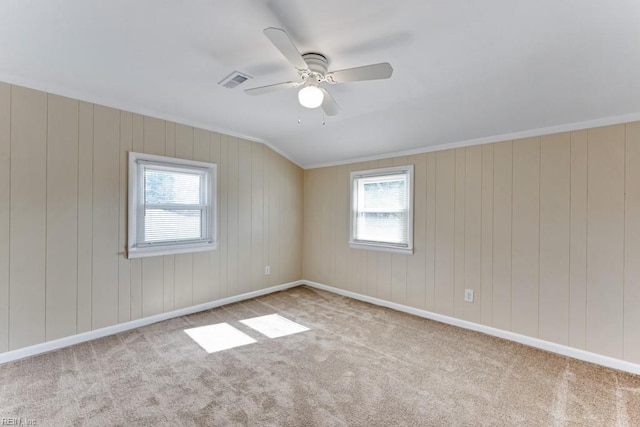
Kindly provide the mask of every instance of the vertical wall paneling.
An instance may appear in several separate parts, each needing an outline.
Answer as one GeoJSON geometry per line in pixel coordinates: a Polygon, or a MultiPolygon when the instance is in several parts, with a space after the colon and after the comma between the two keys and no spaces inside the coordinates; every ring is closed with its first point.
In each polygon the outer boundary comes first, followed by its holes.
{"type": "Polygon", "coordinates": [[[79,102],[79,136],[78,159],[78,223],[77,227],[78,239],[78,276],[77,311],[77,333],[91,331],[92,272],[93,246],[93,131],[93,104],[79,102]]]}
{"type": "Polygon", "coordinates": [[[194,138],[194,128],[192,127],[180,124],[176,124],[176,131],[175,154],[176,158],[188,159],[193,160],[194,148],[193,140],[194,138]]]}
{"type": "Polygon", "coordinates": [[[530,138],[513,142],[513,165],[512,258],[512,331],[536,337],[538,333],[539,266],[539,231],[540,147],[540,138],[530,138]]]}
{"type": "Polygon", "coordinates": [[[250,290],[257,290],[265,283],[264,276],[264,269],[265,265],[263,253],[264,245],[264,190],[263,186],[264,164],[264,146],[254,142],[251,146],[251,204],[252,208],[251,213],[251,283],[250,290]]]}
{"type": "Polygon", "coordinates": [[[481,323],[487,325],[492,325],[493,301],[493,211],[494,198],[493,196],[494,186],[494,169],[493,165],[494,159],[494,145],[487,144],[482,146],[481,209],[481,219],[482,223],[481,236],[481,295],[480,299],[481,315],[481,323]]]}
{"type": "MultiPolygon", "coordinates": [[[[270,228],[271,222],[270,216],[271,214],[271,206],[272,202],[270,188],[271,190],[272,158],[272,152],[268,150],[265,150],[264,155],[263,180],[263,202],[264,206],[263,227],[264,231],[263,250],[264,266],[271,265],[271,255],[270,251],[271,247],[271,236],[272,232],[270,228]]],[[[271,280],[269,276],[265,276],[265,284],[269,285],[271,280]]]]}
{"type": "Polygon", "coordinates": [[[165,155],[166,141],[166,130],[165,121],[160,119],[148,117],[144,116],[143,119],[143,153],[163,156],[165,155]]]}
{"type": "MultiPolygon", "coordinates": [[[[142,315],[145,317],[163,312],[164,306],[164,256],[154,256],[142,258],[142,315]]],[[[165,121],[159,119],[144,117],[143,122],[143,149],[146,154],[150,154],[163,156],[165,153],[166,142],[165,141],[166,134],[165,121]]]]}
{"type": "Polygon", "coordinates": [[[623,356],[623,280],[624,238],[624,173],[625,129],[624,124],[602,128],[590,129],[588,133],[588,144],[587,251],[587,301],[586,310],[587,350],[619,358],[623,356]]]}
{"type": "Polygon", "coordinates": [[[9,291],[10,227],[10,167],[11,149],[10,131],[11,109],[11,86],[0,82],[0,353],[9,350],[9,291]]]}
{"type": "Polygon", "coordinates": [[[481,316],[482,289],[481,285],[482,273],[482,217],[482,146],[475,146],[466,149],[465,175],[464,230],[464,288],[474,290],[474,302],[464,304],[463,318],[480,324],[481,316]]]}
{"type": "MultiPolygon", "coordinates": [[[[130,301],[131,321],[142,317],[143,298],[142,289],[142,258],[130,259],[130,301]]],[[[132,114],[132,151],[139,153],[144,152],[144,117],[138,114],[132,114]]]]}
{"type": "MultiPolygon", "coordinates": [[[[178,309],[193,305],[193,254],[189,253],[185,254],[176,254],[174,261],[174,277],[175,283],[174,288],[175,308],[178,309]]],[[[192,127],[176,124],[176,158],[193,159],[194,145],[194,131],[192,127]]]]}
{"type": "Polygon", "coordinates": [[[166,156],[171,157],[176,157],[176,125],[174,122],[166,121],[165,124],[165,147],[164,151],[166,156]]]}
{"type": "Polygon", "coordinates": [[[570,267],[569,316],[569,345],[581,349],[586,349],[586,308],[587,256],[587,168],[588,148],[587,144],[588,130],[571,132],[570,181],[570,267]]]}
{"type": "Polygon", "coordinates": [[[11,167],[10,178],[11,182],[10,201],[10,265],[9,348],[14,349],[45,341],[46,202],[46,179],[47,95],[33,90],[12,86],[11,97],[11,167]]]}
{"type": "MultiPolygon", "coordinates": [[[[220,283],[220,252],[218,248],[215,250],[209,251],[210,267],[210,290],[209,294],[211,299],[215,300],[219,299],[221,294],[220,283]]],[[[220,170],[219,170],[221,158],[220,157],[220,145],[221,135],[214,132],[210,132],[209,140],[210,138],[210,156],[209,161],[217,165],[217,177],[219,178],[220,170]]],[[[219,220],[220,205],[219,198],[220,184],[218,178],[217,182],[216,197],[217,227],[216,233],[218,244],[219,244],[220,225],[219,220]]]]}
{"type": "Polygon", "coordinates": [[[46,339],[51,340],[75,334],[77,325],[76,321],[78,257],[77,247],[78,185],[78,101],[54,95],[48,95],[46,186],[47,184],[46,232],[46,339]]]}
{"type": "Polygon", "coordinates": [[[251,216],[252,208],[252,174],[251,143],[244,140],[239,140],[239,147],[239,237],[238,247],[239,253],[239,294],[251,291],[251,269],[246,267],[251,265],[251,240],[252,220],[251,216]]]}
{"type": "MultiPolygon", "coordinates": [[[[365,294],[372,296],[378,296],[378,259],[379,253],[378,251],[357,249],[360,256],[360,268],[359,275],[361,288],[365,294]]],[[[359,164],[358,170],[363,170],[378,168],[378,161],[372,161],[370,162],[359,164]]]]}
{"type": "MultiPolygon", "coordinates": [[[[210,252],[195,252],[193,255],[193,304],[198,304],[207,302],[211,300],[210,283],[210,252]]],[[[209,132],[201,129],[194,129],[193,160],[209,162],[210,156],[210,145],[209,132]]]]}
{"type": "Polygon", "coordinates": [[[436,153],[432,152],[427,154],[426,163],[426,169],[427,173],[426,182],[426,242],[425,246],[426,250],[425,257],[425,305],[426,309],[431,311],[435,309],[435,246],[436,208],[436,153]]]}
{"type": "Polygon", "coordinates": [[[280,267],[278,270],[279,275],[278,277],[279,283],[285,283],[289,281],[287,272],[291,270],[291,263],[293,259],[292,254],[289,249],[288,245],[292,240],[292,235],[295,225],[292,221],[291,214],[291,210],[293,202],[293,189],[289,182],[291,170],[283,156],[279,156],[278,160],[280,172],[280,219],[279,223],[280,233],[280,240],[279,251],[280,267]]]}
{"type": "MultiPolygon", "coordinates": [[[[175,304],[175,255],[165,255],[163,258],[163,311],[166,312],[174,310],[175,304]]],[[[176,157],[176,127],[174,122],[165,122],[165,155],[171,157],[176,157]]]]}
{"type": "MultiPolygon", "coordinates": [[[[313,175],[310,180],[314,185],[314,190],[311,199],[314,206],[313,210],[310,212],[308,224],[312,231],[321,230],[323,203],[322,205],[323,180],[322,169],[318,169],[313,175]]],[[[311,243],[309,254],[312,258],[311,260],[312,268],[311,273],[317,280],[321,280],[322,268],[322,241],[320,233],[314,233],[315,235],[311,243]]]]}
{"type": "Polygon", "coordinates": [[[320,237],[320,250],[319,254],[321,262],[320,279],[323,283],[333,283],[333,267],[335,264],[335,254],[333,250],[333,235],[335,207],[336,206],[334,190],[336,183],[336,175],[331,168],[323,168],[321,178],[322,191],[321,192],[322,201],[321,220],[320,225],[322,231],[320,237]]]}
{"type": "Polygon", "coordinates": [[[297,231],[297,224],[294,213],[297,208],[296,188],[294,182],[295,171],[293,166],[283,157],[281,157],[281,162],[283,173],[281,180],[281,186],[284,197],[280,204],[285,210],[281,217],[280,227],[283,238],[280,243],[281,274],[280,279],[281,283],[287,283],[292,281],[296,270],[295,262],[298,259],[297,254],[290,249],[295,247],[295,242],[299,234],[297,231]]]}
{"type": "Polygon", "coordinates": [[[218,213],[219,231],[218,246],[216,250],[219,252],[220,264],[220,297],[226,297],[230,295],[228,284],[227,246],[228,240],[228,212],[227,208],[228,180],[228,141],[229,137],[225,135],[221,135],[220,144],[220,162],[218,166],[219,196],[218,198],[219,202],[218,213]]]}
{"type": "Polygon", "coordinates": [[[352,286],[356,291],[365,295],[373,295],[376,289],[369,285],[368,279],[369,277],[373,278],[374,283],[377,283],[377,264],[369,263],[369,251],[349,248],[348,251],[348,263],[350,267],[347,274],[347,280],[353,283],[352,286]]]}
{"type": "Polygon", "coordinates": [[[493,214],[493,284],[492,291],[493,299],[492,303],[493,311],[492,326],[506,330],[511,330],[511,294],[512,264],[512,184],[513,162],[513,145],[511,141],[494,144],[494,172],[493,176],[494,184],[493,195],[494,199],[493,214]]]}
{"type": "Polygon", "coordinates": [[[640,323],[640,311],[639,307],[640,297],[640,121],[626,125],[626,169],[625,186],[626,190],[625,213],[625,236],[624,289],[624,359],[636,363],[640,363],[640,335],[637,330],[640,323]]]}
{"type": "Polygon", "coordinates": [[[279,157],[279,161],[281,173],[280,178],[281,197],[280,200],[280,231],[281,237],[279,249],[280,254],[279,283],[286,283],[290,281],[289,272],[293,271],[292,267],[292,263],[295,259],[290,249],[295,229],[295,224],[291,215],[294,201],[293,194],[293,187],[291,183],[292,168],[287,163],[283,157],[279,157]]]}
{"type": "Polygon", "coordinates": [[[94,157],[93,180],[93,256],[92,307],[92,329],[114,325],[118,322],[118,263],[117,259],[118,251],[119,189],[119,150],[120,112],[114,109],[95,105],[94,112],[94,157]]]}
{"type": "Polygon", "coordinates": [[[336,283],[337,286],[341,280],[337,271],[339,246],[337,237],[338,223],[339,219],[337,213],[339,209],[338,205],[340,198],[336,192],[339,187],[339,179],[340,167],[334,168],[325,168],[325,187],[323,191],[323,225],[326,229],[325,238],[323,242],[323,253],[328,247],[330,250],[326,252],[327,256],[323,260],[323,271],[325,283],[336,283]],[[332,195],[328,195],[327,192],[332,192],[332,195]],[[329,217],[325,218],[325,213],[329,217]]]}
{"type": "Polygon", "coordinates": [[[459,318],[464,318],[465,262],[465,201],[466,167],[465,148],[457,148],[455,152],[454,215],[454,298],[453,303],[455,316],[459,318]]]}
{"type": "Polygon", "coordinates": [[[228,215],[227,220],[228,235],[227,248],[227,273],[228,289],[231,294],[236,294],[239,290],[238,262],[239,250],[238,246],[239,226],[238,210],[239,202],[239,145],[237,137],[229,137],[228,152],[227,185],[228,190],[227,199],[227,211],[228,215]]]}
{"type": "Polygon", "coordinates": [[[293,168],[283,156],[280,160],[282,167],[282,174],[280,183],[282,190],[282,196],[280,200],[281,211],[280,220],[280,233],[282,237],[280,241],[280,283],[285,283],[290,282],[292,278],[291,274],[293,270],[292,265],[295,257],[290,256],[286,248],[292,247],[295,239],[293,235],[296,229],[296,225],[291,214],[295,202],[293,191],[294,187],[292,182],[293,168]]]}
{"type": "Polygon", "coordinates": [[[289,178],[291,171],[283,157],[279,156],[278,161],[278,165],[280,184],[280,209],[279,224],[280,234],[279,257],[280,262],[277,276],[272,278],[280,283],[286,283],[288,275],[293,257],[287,246],[291,240],[291,236],[294,229],[294,225],[291,220],[290,215],[291,206],[293,202],[292,195],[292,187],[289,182],[289,178]]]}
{"type": "Polygon", "coordinates": [[[569,133],[564,133],[541,138],[540,179],[540,268],[539,313],[539,338],[566,345],[569,341],[569,286],[570,224],[571,138],[569,133]]]}
{"type": "MultiPolygon", "coordinates": [[[[407,304],[407,259],[410,255],[402,254],[392,254],[391,259],[391,301],[402,304],[407,304]]],[[[400,157],[393,159],[393,166],[404,166],[409,164],[407,157],[400,157]]],[[[414,175],[415,173],[415,164],[414,166],[414,175]]]]}
{"type": "Polygon", "coordinates": [[[302,277],[302,262],[303,252],[294,248],[303,248],[303,219],[299,213],[303,212],[304,199],[303,188],[303,170],[290,162],[285,162],[291,173],[288,179],[289,186],[292,186],[292,202],[290,210],[288,213],[292,226],[290,233],[292,240],[284,247],[288,252],[291,263],[289,269],[289,274],[285,282],[290,282],[298,278],[302,277]]]}
{"type": "Polygon", "coordinates": [[[414,165],[414,248],[413,255],[408,256],[407,263],[407,305],[421,309],[426,309],[426,267],[425,263],[426,255],[426,224],[427,196],[426,192],[427,184],[427,180],[426,153],[409,157],[408,163],[414,165]]]}
{"type": "Polygon", "coordinates": [[[291,163],[288,163],[290,167],[294,169],[294,176],[293,176],[296,195],[295,203],[296,207],[294,211],[291,214],[296,225],[295,238],[293,244],[287,249],[295,254],[295,261],[293,273],[293,277],[298,278],[302,278],[303,252],[303,246],[304,242],[303,237],[303,231],[304,219],[302,214],[304,209],[304,170],[296,165],[291,163]]]}
{"type": "Polygon", "coordinates": [[[616,126],[483,145],[304,171],[304,277],[310,280],[517,333],[636,362],[640,359],[640,343],[636,326],[640,321],[636,302],[640,296],[640,243],[640,171],[640,122],[616,126]],[[348,198],[348,172],[407,163],[415,164],[414,225],[414,254],[410,256],[346,248],[345,256],[340,253],[342,242],[348,239],[348,222],[341,223],[349,209],[340,207],[348,198]],[[474,303],[463,302],[463,289],[474,289],[474,303]]]}
{"type": "Polygon", "coordinates": [[[455,233],[455,150],[444,150],[436,153],[436,198],[435,205],[436,209],[435,234],[435,311],[442,314],[449,315],[454,315],[454,303],[455,233]]]}
{"type": "Polygon", "coordinates": [[[269,264],[271,268],[271,273],[268,277],[268,284],[271,286],[279,283],[278,279],[280,275],[280,254],[279,247],[281,242],[280,223],[280,194],[281,190],[280,185],[279,155],[274,152],[270,152],[268,156],[268,177],[269,185],[268,208],[269,212],[268,217],[269,230],[268,235],[268,252],[269,264]]]}
{"type": "Polygon", "coordinates": [[[320,232],[314,240],[313,249],[313,253],[316,258],[314,264],[315,264],[314,271],[319,281],[324,279],[324,273],[323,268],[327,263],[326,258],[327,254],[323,252],[324,250],[324,223],[323,215],[325,209],[323,192],[324,194],[327,190],[326,185],[326,177],[325,173],[326,169],[320,169],[315,176],[315,182],[317,186],[317,193],[315,199],[317,203],[316,211],[313,213],[311,227],[315,230],[319,230],[320,232]]]}
{"type": "Polygon", "coordinates": [[[315,236],[313,224],[313,212],[312,205],[315,209],[317,205],[314,200],[316,198],[317,188],[315,184],[315,179],[318,169],[314,169],[305,171],[304,176],[304,220],[303,230],[304,236],[304,248],[303,277],[313,281],[316,277],[314,270],[315,264],[313,254],[315,250],[314,238],[315,236]]]}
{"type": "Polygon", "coordinates": [[[334,230],[333,239],[335,251],[335,281],[336,285],[347,290],[354,291],[354,284],[347,281],[347,271],[350,267],[347,263],[348,240],[350,211],[349,206],[349,175],[348,166],[342,165],[336,169],[335,195],[336,203],[334,217],[334,230]]]}
{"type": "Polygon", "coordinates": [[[0,353],[190,306],[302,278],[303,170],[263,145],[191,127],[20,87],[0,83],[0,353]],[[131,151],[218,163],[218,250],[205,252],[131,259],[126,258],[128,208],[128,156],[131,151]],[[272,274],[268,279],[264,274],[264,265],[272,264],[272,274]]]}
{"type": "Polygon", "coordinates": [[[284,158],[278,154],[275,167],[278,169],[279,193],[279,220],[276,225],[280,231],[279,234],[278,255],[279,265],[276,276],[270,277],[270,283],[285,283],[290,281],[293,263],[295,256],[288,245],[293,243],[296,226],[291,215],[291,211],[295,202],[292,183],[290,181],[293,171],[284,158]]]}
{"type": "Polygon", "coordinates": [[[130,303],[131,293],[130,282],[131,284],[131,276],[130,261],[126,258],[127,238],[128,216],[128,154],[132,149],[133,127],[133,117],[131,113],[125,112],[120,112],[120,119],[119,169],[119,222],[118,245],[118,285],[119,289],[118,294],[118,322],[125,322],[131,320],[131,307],[130,303]]]}
{"type": "Polygon", "coordinates": [[[325,241],[323,224],[325,224],[323,216],[325,208],[324,201],[325,196],[322,194],[327,191],[326,186],[326,178],[325,173],[326,169],[321,169],[316,176],[316,183],[318,187],[317,196],[317,203],[316,212],[314,212],[314,221],[311,223],[313,228],[321,232],[316,236],[314,244],[314,251],[315,259],[314,263],[316,266],[314,270],[319,281],[325,279],[324,274],[324,267],[327,263],[326,259],[327,255],[324,251],[324,245],[325,241]]]}

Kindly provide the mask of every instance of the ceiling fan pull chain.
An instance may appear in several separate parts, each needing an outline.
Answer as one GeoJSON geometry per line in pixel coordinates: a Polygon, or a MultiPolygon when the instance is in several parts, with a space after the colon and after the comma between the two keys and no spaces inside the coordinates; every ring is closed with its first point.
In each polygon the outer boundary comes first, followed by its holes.
{"type": "Polygon", "coordinates": [[[322,125],[324,126],[326,124],[325,119],[325,114],[323,109],[322,118],[322,125]]]}

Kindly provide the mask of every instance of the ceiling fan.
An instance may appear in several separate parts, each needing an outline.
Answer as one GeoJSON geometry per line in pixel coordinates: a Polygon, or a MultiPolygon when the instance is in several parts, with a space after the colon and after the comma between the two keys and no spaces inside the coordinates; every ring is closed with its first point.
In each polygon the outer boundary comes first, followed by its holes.
{"type": "Polygon", "coordinates": [[[329,116],[337,115],[341,109],[327,90],[319,85],[323,82],[333,84],[390,78],[394,70],[389,63],[381,63],[328,72],[328,60],[324,55],[317,53],[309,53],[301,54],[284,30],[277,28],[269,27],[263,31],[266,36],[274,45],[295,68],[302,81],[291,81],[253,88],[244,91],[250,95],[259,95],[283,89],[302,87],[298,93],[298,98],[301,105],[308,108],[322,107],[323,111],[329,116]]]}

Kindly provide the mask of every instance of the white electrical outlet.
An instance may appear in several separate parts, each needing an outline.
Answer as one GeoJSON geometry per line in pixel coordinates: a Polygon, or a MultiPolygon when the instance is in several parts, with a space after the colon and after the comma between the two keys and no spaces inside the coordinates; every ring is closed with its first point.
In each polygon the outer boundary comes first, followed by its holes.
{"type": "Polygon", "coordinates": [[[471,289],[465,289],[464,297],[464,301],[467,302],[473,302],[474,298],[474,291],[471,289]]]}
{"type": "Polygon", "coordinates": [[[265,266],[265,275],[270,275],[270,266],[265,266]]]}

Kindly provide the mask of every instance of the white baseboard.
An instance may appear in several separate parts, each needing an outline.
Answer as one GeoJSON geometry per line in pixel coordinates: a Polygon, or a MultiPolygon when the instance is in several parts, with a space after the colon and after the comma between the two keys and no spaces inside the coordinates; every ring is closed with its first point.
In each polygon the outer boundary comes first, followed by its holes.
{"type": "Polygon", "coordinates": [[[259,290],[217,300],[210,302],[151,316],[91,331],[55,340],[3,353],[0,353],[0,364],[32,356],[99,338],[115,334],[173,318],[191,314],[264,295],[298,286],[304,283],[302,280],[292,282],[259,290]]]}
{"type": "Polygon", "coordinates": [[[626,361],[579,349],[507,331],[435,313],[376,298],[303,279],[302,283],[311,287],[327,291],[362,301],[386,307],[425,318],[498,337],[562,355],[634,374],[640,375],[640,365],[626,361]]]}
{"type": "Polygon", "coordinates": [[[0,364],[9,362],[59,349],[95,339],[115,334],[173,318],[195,313],[302,285],[305,285],[373,304],[386,307],[421,317],[502,338],[544,350],[618,370],[640,375],[640,365],[622,360],[551,342],[447,316],[368,296],[307,280],[300,280],[218,300],[111,326],[39,344],[3,353],[0,353],[0,364]]]}

